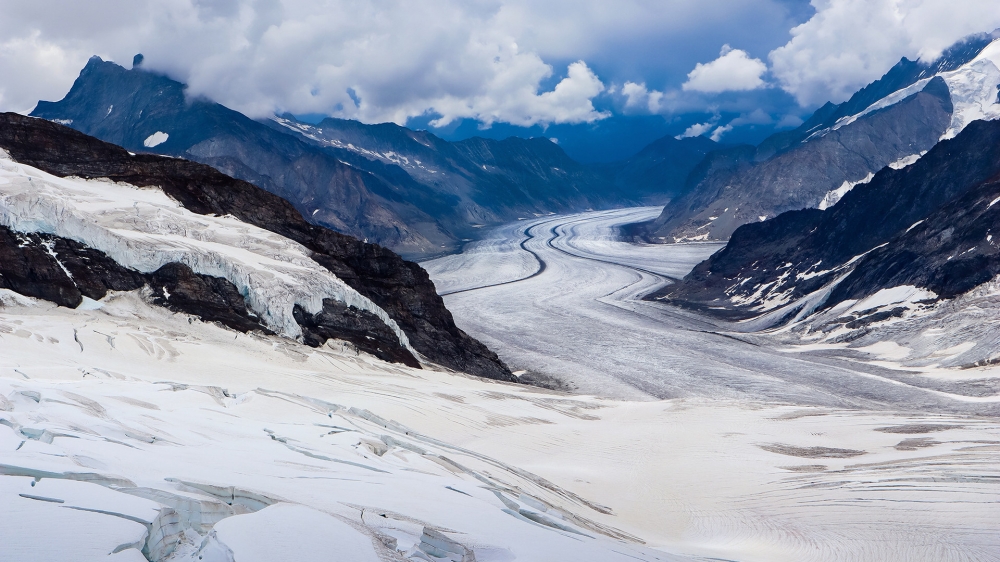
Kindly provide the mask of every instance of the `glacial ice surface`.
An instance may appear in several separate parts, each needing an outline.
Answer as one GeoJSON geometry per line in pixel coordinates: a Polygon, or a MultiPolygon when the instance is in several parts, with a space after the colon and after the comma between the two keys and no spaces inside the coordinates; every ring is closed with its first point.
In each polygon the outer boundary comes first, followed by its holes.
{"type": "Polygon", "coordinates": [[[240,290],[250,307],[275,332],[294,339],[302,333],[291,312],[297,303],[313,315],[321,310],[323,298],[331,298],[373,313],[394,330],[403,346],[408,346],[407,336],[384,311],[310,258],[308,250],[296,242],[228,216],[208,216],[191,213],[157,189],[144,189],[111,181],[56,177],[29,166],[14,162],[5,154],[0,153],[0,224],[17,231],[49,233],[75,240],[105,253],[121,264],[143,272],[151,272],[170,262],[184,263],[198,273],[226,278],[240,290]]]}

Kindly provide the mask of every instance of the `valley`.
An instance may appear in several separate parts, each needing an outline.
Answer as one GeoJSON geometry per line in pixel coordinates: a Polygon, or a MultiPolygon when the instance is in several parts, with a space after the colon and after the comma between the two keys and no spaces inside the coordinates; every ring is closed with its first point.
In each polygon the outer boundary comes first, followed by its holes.
{"type": "Polygon", "coordinates": [[[708,243],[637,245],[618,240],[619,226],[648,219],[658,211],[654,208],[634,208],[525,220],[497,229],[459,254],[423,263],[459,326],[494,349],[509,366],[561,388],[614,398],[657,399],[698,397],[882,410],[914,410],[995,414],[1000,400],[971,398],[961,385],[942,392],[934,376],[922,377],[915,370],[888,367],[870,355],[851,349],[846,345],[811,346],[782,334],[754,331],[752,322],[728,322],[641,298],[687,274],[693,266],[719,249],[722,244],[708,243]]]}
{"type": "Polygon", "coordinates": [[[134,293],[118,292],[74,310],[0,290],[0,398],[0,419],[11,431],[0,432],[0,499],[15,510],[0,510],[5,550],[16,558],[179,562],[215,562],[316,559],[333,550],[353,561],[674,561],[716,559],[754,561],[926,559],[940,561],[987,561],[1000,547],[995,528],[1000,512],[995,496],[1000,424],[943,398],[925,408],[916,389],[888,396],[889,382],[841,367],[826,367],[842,384],[824,387],[817,380],[823,366],[801,354],[793,358],[712,332],[720,325],[637,298],[687,268],[712,246],[631,247],[611,239],[615,225],[655,212],[645,208],[523,221],[506,227],[472,251],[427,265],[440,280],[450,270],[452,294],[445,297],[461,325],[491,342],[512,365],[528,364],[544,344],[553,358],[543,369],[569,385],[585,386],[575,371],[588,362],[615,375],[569,393],[380,361],[340,341],[316,349],[260,332],[243,334],[150,304],[134,293]],[[554,291],[548,277],[577,280],[572,293],[554,291]],[[616,369],[643,356],[654,374],[616,369]],[[488,312],[504,306],[503,331],[490,327],[488,312]],[[494,268],[510,283],[480,288],[494,268]],[[528,308],[536,308],[537,330],[523,322],[528,308]],[[683,358],[705,370],[679,369],[683,358]],[[480,293],[481,307],[461,300],[480,293]]]}
{"type": "MultiPolygon", "coordinates": [[[[840,70],[798,62],[828,81],[805,87],[790,77],[787,51],[810,37],[856,35],[810,29],[835,2],[815,2],[762,37],[792,36],[788,45],[755,46],[729,31],[695,50],[643,47],[671,77],[667,83],[619,52],[603,63],[583,52],[558,63],[524,32],[473,30],[457,61],[416,48],[413,34],[369,29],[348,42],[395,45],[389,58],[318,48],[305,25],[266,25],[245,2],[238,19],[263,35],[217,34],[248,63],[234,65],[190,42],[211,70],[172,60],[178,45],[98,48],[64,59],[62,77],[31,95],[35,109],[8,107],[12,85],[40,83],[36,75],[0,81],[0,321],[0,562],[562,562],[1000,561],[1000,236],[1000,49],[1000,29],[897,46],[878,54],[871,44],[829,46],[840,70]],[[386,75],[372,83],[350,67],[386,75]],[[302,52],[273,57],[287,43],[302,52]]],[[[423,5],[430,19],[406,18],[406,27],[442,42],[463,24],[423,5]]],[[[533,19],[500,1],[476,18],[482,23],[533,19]]],[[[598,47],[599,36],[576,24],[540,18],[547,31],[569,27],[598,47]]],[[[61,60],[35,30],[26,43],[39,59],[61,60]]],[[[624,17],[677,16],[678,8],[622,10],[624,17]]],[[[348,38],[340,24],[322,27],[323,42],[348,38]]],[[[410,10],[405,4],[370,8],[380,19],[410,10]]],[[[215,26],[233,17],[195,2],[215,26]]],[[[881,42],[894,31],[874,18],[868,25],[881,42]]],[[[153,19],[181,23],[181,6],[153,19]]],[[[0,64],[17,50],[0,40],[0,64]]],[[[917,8],[893,3],[894,18],[917,8]]],[[[740,28],[760,27],[741,15],[740,28]]]]}

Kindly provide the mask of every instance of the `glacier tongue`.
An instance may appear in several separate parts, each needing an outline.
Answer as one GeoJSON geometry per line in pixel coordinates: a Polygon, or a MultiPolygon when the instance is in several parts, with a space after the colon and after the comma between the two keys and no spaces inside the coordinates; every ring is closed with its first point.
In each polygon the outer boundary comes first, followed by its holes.
{"type": "Polygon", "coordinates": [[[0,150],[0,224],[19,232],[43,232],[69,238],[104,252],[122,265],[144,272],[152,272],[171,262],[183,263],[197,273],[225,278],[238,287],[252,309],[275,332],[290,338],[298,338],[302,331],[291,313],[296,303],[313,315],[323,309],[323,299],[330,298],[375,314],[393,330],[404,347],[410,348],[407,337],[385,311],[350,287],[311,258],[307,249],[298,243],[230,216],[204,216],[187,211],[161,191],[108,181],[57,177],[14,161],[0,150]]]}

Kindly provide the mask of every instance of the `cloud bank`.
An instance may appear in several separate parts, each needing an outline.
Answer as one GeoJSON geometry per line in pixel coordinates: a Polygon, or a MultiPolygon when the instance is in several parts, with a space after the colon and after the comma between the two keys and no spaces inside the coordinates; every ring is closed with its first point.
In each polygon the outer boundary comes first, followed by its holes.
{"type": "Polygon", "coordinates": [[[29,111],[39,99],[61,99],[91,54],[126,64],[139,51],[146,56],[144,67],[188,83],[192,94],[203,95],[255,117],[288,110],[296,114],[319,113],[371,122],[391,121],[403,124],[416,116],[440,127],[464,119],[524,126],[598,122],[613,113],[678,115],[687,112],[701,113],[700,122],[715,114],[739,115],[735,121],[715,123],[699,134],[726,134],[725,128],[771,123],[791,125],[805,109],[829,100],[840,101],[887,70],[902,56],[930,60],[958,38],[1000,26],[1000,3],[992,0],[821,0],[772,0],[546,0],[96,0],[48,0],[44,2],[0,1],[0,110],[29,111]],[[761,100],[772,100],[760,115],[761,100]]]}
{"type": "Polygon", "coordinates": [[[830,100],[837,102],[846,100],[853,92],[881,76],[902,57],[932,61],[946,48],[967,35],[991,31],[1000,26],[1000,1],[987,0],[811,0],[817,12],[811,19],[791,30],[792,38],[787,44],[772,51],[769,56],[773,74],[785,90],[793,94],[802,105],[815,105],[830,100]]]}
{"type": "MultiPolygon", "coordinates": [[[[308,0],[53,0],[44,2],[0,1],[0,110],[29,111],[38,99],[61,99],[91,54],[126,65],[138,51],[145,55],[144,67],[188,83],[192,94],[203,95],[255,117],[279,111],[328,114],[370,122],[387,121],[402,123],[415,116],[432,116],[436,126],[471,117],[486,125],[499,121],[524,126],[557,123],[589,123],[607,117],[607,108],[597,109],[594,101],[619,79],[667,81],[733,35],[745,43],[769,45],[790,27],[789,0],[627,0],[611,3],[599,0],[308,0]],[[667,59],[657,54],[666,48],[675,54],[667,59]],[[749,28],[741,23],[749,18],[757,23],[749,28]]],[[[661,108],[647,102],[646,111],[656,112],[661,108]]]]}

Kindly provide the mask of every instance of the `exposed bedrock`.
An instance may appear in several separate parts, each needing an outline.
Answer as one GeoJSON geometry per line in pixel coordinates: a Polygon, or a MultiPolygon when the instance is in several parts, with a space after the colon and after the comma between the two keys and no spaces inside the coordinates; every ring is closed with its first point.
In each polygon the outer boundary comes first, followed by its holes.
{"type": "MultiPolygon", "coordinates": [[[[208,166],[180,159],[144,154],[133,155],[121,148],[52,122],[11,113],[0,114],[0,146],[15,160],[61,177],[104,178],[141,187],[157,187],[190,211],[201,214],[231,215],[239,220],[284,236],[301,244],[313,252],[313,259],[384,310],[406,334],[412,347],[429,361],[451,369],[493,379],[512,381],[517,380],[496,354],[458,328],[426,273],[418,264],[404,260],[390,250],[308,223],[290,203],[249,183],[229,177],[208,166]]],[[[74,302],[71,290],[67,304],[74,302]]]]}
{"type": "Polygon", "coordinates": [[[169,263],[147,276],[147,282],[151,290],[151,298],[152,302],[178,312],[192,314],[206,320],[219,322],[231,328],[244,332],[259,330],[269,332],[258,318],[249,310],[243,297],[232,283],[223,278],[194,273],[188,266],[178,263],[169,263]]]}
{"type": "Polygon", "coordinates": [[[342,339],[350,342],[360,349],[386,361],[401,363],[417,368],[421,365],[410,352],[399,344],[399,340],[394,331],[375,315],[371,313],[332,299],[324,299],[322,310],[313,316],[296,304],[293,312],[296,322],[302,327],[304,343],[313,347],[319,347],[330,339],[342,339]]]}

